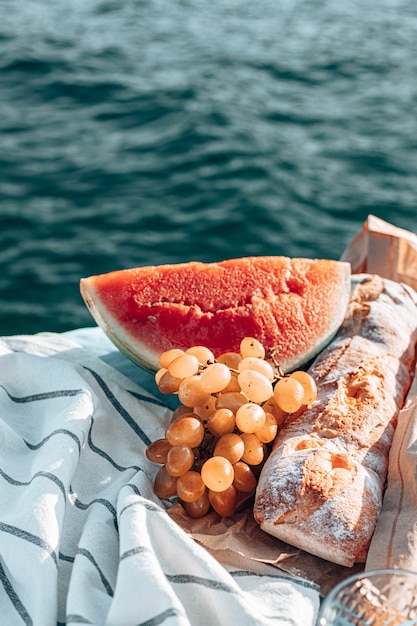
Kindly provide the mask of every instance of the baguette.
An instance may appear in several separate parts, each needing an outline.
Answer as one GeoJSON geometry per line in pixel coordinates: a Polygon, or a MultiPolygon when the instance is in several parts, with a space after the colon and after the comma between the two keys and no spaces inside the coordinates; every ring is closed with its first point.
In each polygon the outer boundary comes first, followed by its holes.
{"type": "Polygon", "coordinates": [[[295,414],[287,416],[274,443],[273,449],[260,474],[254,502],[254,518],[264,531],[292,545],[324,559],[348,567],[364,562],[381,507],[388,463],[388,458],[398,415],[411,382],[417,339],[417,318],[416,295],[411,288],[375,275],[360,274],[352,276],[352,294],[345,320],[332,343],[323,350],[308,370],[317,382],[318,396],[314,403],[295,414]]]}

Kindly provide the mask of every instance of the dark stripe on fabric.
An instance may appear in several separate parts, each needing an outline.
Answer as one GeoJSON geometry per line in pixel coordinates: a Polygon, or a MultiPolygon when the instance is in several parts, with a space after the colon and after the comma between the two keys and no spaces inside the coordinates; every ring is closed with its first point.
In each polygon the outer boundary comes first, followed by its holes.
{"type": "Polygon", "coordinates": [[[172,575],[166,574],[166,578],[172,583],[183,584],[197,584],[209,588],[234,594],[239,593],[234,588],[219,581],[209,579],[196,576],[179,574],[181,575],[172,575]]]}
{"type": "MultiPolygon", "coordinates": [[[[67,616],[67,621],[61,626],[65,626],[71,623],[86,624],[93,624],[93,622],[92,622],[86,618],[80,615],[72,614],[71,614],[67,616]]],[[[56,625],[59,626],[59,624],[56,625]]]]}
{"type": "Polygon", "coordinates": [[[39,537],[22,529],[15,526],[10,525],[0,521],[0,531],[6,532],[11,534],[23,540],[30,542],[39,547],[48,553],[52,558],[56,566],[58,565],[58,561],[57,556],[53,549],[49,544],[39,537]]]}
{"type": "Polygon", "coordinates": [[[136,495],[140,497],[142,497],[142,495],[139,490],[137,486],[131,483],[127,483],[126,486],[126,487],[130,487],[135,494],[136,495]]]}
{"type": "Polygon", "coordinates": [[[129,393],[137,399],[141,401],[147,402],[165,408],[170,408],[163,402],[153,397],[150,397],[131,390],[128,390],[129,393]]]}
{"type": "MultiPolygon", "coordinates": [[[[133,502],[125,506],[121,511],[120,515],[128,508],[135,505],[135,504],[139,504],[151,511],[158,512],[165,512],[165,509],[158,505],[147,500],[142,500],[143,497],[136,485],[127,482],[126,486],[130,487],[137,496],[141,498],[141,501],[133,502]]],[[[177,495],[169,498],[163,499],[170,502],[175,503],[178,499],[177,495]]]]}
{"type": "MultiPolygon", "coordinates": [[[[166,510],[162,508],[155,503],[151,503],[150,501],[146,500],[141,500],[139,503],[148,508],[148,510],[155,511],[166,510]]],[[[137,486],[131,483],[128,483],[124,486],[130,487],[135,494],[142,499],[143,497],[137,486]]],[[[178,496],[172,496],[172,497],[162,499],[174,503],[178,500],[178,496]]],[[[127,505],[130,506],[132,505],[127,505]]]]}
{"type": "Polygon", "coordinates": [[[74,557],[67,555],[64,554],[60,552],[59,554],[59,558],[60,560],[72,563],[74,562],[74,557]]]}
{"type": "Polygon", "coordinates": [[[140,554],[148,550],[146,547],[142,546],[137,546],[139,547],[132,548],[124,552],[120,557],[120,561],[135,555],[140,554]]]}
{"type": "Polygon", "coordinates": [[[49,392],[45,392],[21,397],[14,396],[9,392],[5,386],[1,385],[0,386],[6,393],[10,400],[16,403],[27,403],[44,400],[54,399],[62,397],[72,397],[84,393],[84,389],[62,390],[57,390],[49,392]]]}
{"type": "Polygon", "coordinates": [[[80,501],[73,491],[70,485],[69,491],[70,495],[74,498],[73,502],[75,506],[81,510],[87,510],[91,505],[98,504],[102,505],[111,513],[116,531],[118,531],[117,513],[115,507],[107,500],[103,498],[97,498],[86,504],[80,501]]]}
{"type": "Polygon", "coordinates": [[[229,571],[230,575],[235,578],[244,577],[258,577],[263,579],[267,576],[269,578],[274,580],[278,580],[287,581],[292,584],[296,584],[302,587],[311,589],[317,591],[321,590],[320,589],[319,585],[310,581],[304,579],[300,579],[295,577],[291,577],[283,575],[266,574],[259,574],[244,570],[240,570],[238,571],[229,571]]]}
{"type": "Polygon", "coordinates": [[[108,387],[101,377],[94,371],[87,367],[85,369],[90,372],[104,393],[107,398],[111,403],[116,410],[137,435],[138,435],[145,445],[149,445],[151,441],[147,435],[143,431],[128,412],[121,404],[108,387]]]}
{"type": "Polygon", "coordinates": [[[91,434],[94,423],[94,418],[91,418],[91,425],[88,434],[88,445],[92,451],[108,461],[114,468],[121,472],[131,469],[138,471],[144,471],[140,467],[135,465],[127,466],[122,466],[117,463],[109,454],[100,448],[99,448],[93,443],[91,434]]]}
{"type": "Polygon", "coordinates": [[[91,552],[82,548],[77,549],[77,554],[81,555],[87,558],[94,567],[98,573],[105,589],[110,596],[113,597],[113,590],[109,582],[102,571],[91,552]]]}
{"type": "Polygon", "coordinates": [[[163,508],[153,504],[148,501],[144,500],[138,500],[125,505],[121,510],[119,516],[122,516],[125,511],[134,506],[139,505],[143,507],[152,512],[165,513],[165,511],[163,508]]]}
{"type": "Polygon", "coordinates": [[[29,614],[12,585],[5,571],[1,562],[0,563],[0,580],[3,586],[5,591],[14,607],[17,612],[25,625],[32,626],[33,621],[29,614]]]}
{"type": "Polygon", "coordinates": [[[77,445],[79,452],[81,452],[81,444],[80,440],[77,435],[71,431],[67,429],[56,429],[47,436],[37,444],[33,444],[25,440],[24,442],[28,448],[32,450],[36,450],[42,447],[46,443],[53,437],[59,435],[65,435],[70,437],[74,440],[77,445]]]}
{"type": "Polygon", "coordinates": [[[162,623],[169,618],[179,616],[184,614],[174,608],[170,608],[154,617],[139,624],[136,626],[158,626],[162,623]]]}
{"type": "Polygon", "coordinates": [[[41,477],[46,478],[50,480],[56,484],[61,491],[65,499],[66,494],[64,485],[60,479],[55,475],[49,472],[41,471],[34,474],[32,478],[28,481],[19,481],[13,478],[7,474],[0,468],[0,474],[6,481],[15,486],[27,486],[31,484],[35,478],[41,477]]]}

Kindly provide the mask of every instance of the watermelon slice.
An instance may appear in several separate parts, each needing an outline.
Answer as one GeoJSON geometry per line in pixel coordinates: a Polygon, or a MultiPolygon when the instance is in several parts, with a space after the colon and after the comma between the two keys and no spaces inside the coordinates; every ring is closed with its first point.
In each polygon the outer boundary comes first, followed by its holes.
{"type": "Polygon", "coordinates": [[[193,262],[126,269],[81,279],[80,286],[82,296],[94,319],[118,348],[133,361],[149,371],[156,371],[159,367],[159,354],[172,347],[186,348],[196,345],[206,345],[217,355],[227,351],[238,351],[241,339],[246,336],[256,337],[268,349],[277,348],[276,357],[284,371],[290,371],[303,365],[320,352],[331,340],[343,321],[350,296],[350,264],[332,260],[267,256],[231,259],[216,263],[193,262]]]}

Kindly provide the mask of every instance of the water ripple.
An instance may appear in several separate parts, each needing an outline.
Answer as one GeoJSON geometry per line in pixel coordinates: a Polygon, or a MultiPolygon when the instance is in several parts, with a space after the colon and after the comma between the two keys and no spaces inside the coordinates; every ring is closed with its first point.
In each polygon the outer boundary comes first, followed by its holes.
{"type": "Polygon", "coordinates": [[[0,263],[0,315],[1,333],[63,330],[93,323],[79,295],[78,278],[122,267],[197,259],[208,261],[253,254],[337,257],[369,213],[416,231],[417,127],[415,108],[417,101],[417,4],[411,0],[352,1],[335,3],[301,0],[222,1],[180,0],[114,2],[110,0],[72,1],[14,0],[3,13],[0,31],[3,52],[0,62],[0,263]]]}

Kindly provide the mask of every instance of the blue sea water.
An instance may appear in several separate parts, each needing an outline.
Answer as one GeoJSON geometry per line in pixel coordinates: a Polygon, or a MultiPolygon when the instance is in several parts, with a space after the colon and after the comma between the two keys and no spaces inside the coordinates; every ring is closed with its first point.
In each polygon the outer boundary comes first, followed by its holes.
{"type": "Polygon", "coordinates": [[[239,256],[269,254],[337,258],[370,213],[417,232],[417,3],[413,0],[211,0],[0,0],[0,334],[58,331],[94,324],[79,295],[79,278],[125,267],[193,260],[212,261],[239,256]]]}

